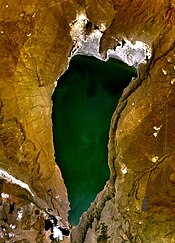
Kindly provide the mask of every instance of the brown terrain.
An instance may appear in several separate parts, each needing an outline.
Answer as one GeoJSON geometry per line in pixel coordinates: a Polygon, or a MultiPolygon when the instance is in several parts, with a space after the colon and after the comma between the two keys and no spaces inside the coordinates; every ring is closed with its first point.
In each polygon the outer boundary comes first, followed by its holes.
{"type": "Polygon", "coordinates": [[[45,218],[58,216],[59,225],[63,228],[68,228],[68,214],[69,206],[66,188],[60,171],[55,161],[53,144],[51,115],[52,109],[51,97],[54,87],[54,83],[61,74],[66,70],[74,43],[69,32],[74,24],[77,14],[85,12],[89,20],[96,26],[107,26],[100,41],[100,53],[105,57],[107,49],[115,47],[114,37],[119,41],[124,38],[133,42],[139,40],[149,45],[152,49],[152,57],[147,63],[139,66],[139,77],[126,88],[112,118],[108,148],[109,152],[108,164],[111,172],[111,176],[104,189],[96,198],[87,212],[83,214],[78,226],[73,229],[70,237],[65,237],[65,242],[82,243],[89,243],[156,242],[175,242],[174,224],[175,220],[175,166],[174,162],[175,158],[175,69],[175,0],[105,0],[30,0],[0,0],[0,170],[0,191],[1,195],[0,216],[0,242],[26,242],[35,243],[50,242],[49,235],[51,231],[45,231],[45,218]],[[22,182],[22,187],[8,176],[8,181],[6,175],[10,175],[22,182]],[[22,218],[18,219],[21,211],[22,218]]]}

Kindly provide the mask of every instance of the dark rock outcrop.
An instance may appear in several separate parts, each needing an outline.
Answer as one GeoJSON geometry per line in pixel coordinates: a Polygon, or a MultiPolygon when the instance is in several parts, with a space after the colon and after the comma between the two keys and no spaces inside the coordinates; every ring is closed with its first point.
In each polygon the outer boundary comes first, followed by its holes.
{"type": "Polygon", "coordinates": [[[106,51],[110,48],[114,48],[114,38],[119,41],[125,38],[133,41],[140,40],[152,46],[152,57],[147,64],[139,67],[139,77],[126,88],[112,119],[110,132],[108,164],[111,172],[111,176],[104,189],[98,196],[90,208],[82,217],[77,228],[73,228],[71,242],[161,242],[173,242],[174,238],[174,132],[174,112],[175,58],[174,54],[175,38],[175,4],[174,0],[110,1],[91,0],[43,1],[34,0],[27,2],[11,1],[1,1],[0,19],[0,159],[1,179],[0,183],[1,203],[0,211],[1,223],[0,237],[3,243],[13,237],[16,242],[50,242],[49,235],[44,232],[44,221],[49,215],[60,216],[60,227],[68,227],[67,217],[68,209],[68,202],[66,190],[60,171],[54,161],[51,114],[52,107],[51,96],[56,79],[65,71],[73,44],[70,34],[70,24],[75,21],[76,13],[86,12],[87,16],[92,24],[99,27],[103,24],[106,28],[101,39],[100,50],[102,56],[106,56],[106,51]],[[22,219],[18,222],[19,212],[23,212],[22,219]],[[17,185],[20,180],[23,184],[17,185]],[[14,182],[15,178],[19,180],[14,182]]]}

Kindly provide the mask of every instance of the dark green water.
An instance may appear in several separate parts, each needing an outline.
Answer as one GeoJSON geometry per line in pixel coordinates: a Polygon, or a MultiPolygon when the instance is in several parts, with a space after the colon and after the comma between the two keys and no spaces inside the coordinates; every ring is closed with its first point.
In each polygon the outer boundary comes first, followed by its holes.
{"type": "Polygon", "coordinates": [[[62,77],[58,80],[58,84],[53,96],[53,129],[55,152],[56,160],[62,172],[68,191],[69,200],[71,204],[71,210],[69,216],[69,220],[71,224],[77,224],[82,213],[87,210],[97,193],[101,191],[109,177],[109,173],[107,153],[107,147],[110,122],[113,113],[124,88],[128,85],[132,77],[136,75],[136,69],[128,66],[119,60],[111,59],[107,62],[101,61],[93,57],[81,56],[74,56],[71,60],[69,68],[62,77]]]}

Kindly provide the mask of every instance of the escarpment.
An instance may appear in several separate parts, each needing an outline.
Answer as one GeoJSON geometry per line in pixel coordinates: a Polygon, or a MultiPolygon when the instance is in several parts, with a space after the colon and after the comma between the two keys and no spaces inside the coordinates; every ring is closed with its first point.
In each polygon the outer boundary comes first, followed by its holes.
{"type": "Polygon", "coordinates": [[[146,0],[136,1],[123,0],[108,1],[92,0],[43,1],[20,2],[7,0],[0,3],[0,136],[0,191],[1,195],[0,218],[0,236],[2,243],[10,240],[32,242],[50,242],[54,239],[70,242],[159,242],[173,242],[175,237],[174,232],[174,118],[175,53],[174,0],[168,1],[162,0],[150,1],[146,0]],[[115,49],[121,40],[141,41],[149,45],[152,50],[152,55],[146,64],[140,64],[138,68],[138,78],[132,81],[124,91],[111,120],[108,148],[108,164],[110,171],[110,176],[104,189],[99,193],[87,212],[83,214],[78,225],[71,230],[68,221],[69,204],[67,192],[61,172],[55,161],[54,153],[52,123],[52,104],[51,97],[55,87],[55,83],[65,71],[72,55],[81,44],[82,39],[86,45],[97,29],[101,35],[101,39],[97,44],[102,58],[106,58],[108,49],[115,49]],[[47,230],[46,223],[50,220],[52,226],[47,230]],[[79,25],[79,18],[83,18],[84,24],[79,25]],[[92,23],[87,29],[86,20],[92,23]],[[70,229],[72,236],[67,236],[70,229]]]}

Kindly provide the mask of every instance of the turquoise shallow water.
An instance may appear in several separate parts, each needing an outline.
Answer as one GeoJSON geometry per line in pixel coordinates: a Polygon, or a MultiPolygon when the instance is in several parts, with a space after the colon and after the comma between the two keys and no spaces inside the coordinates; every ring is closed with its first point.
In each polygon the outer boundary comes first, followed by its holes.
{"type": "Polygon", "coordinates": [[[62,172],[68,192],[69,200],[71,204],[71,210],[69,216],[69,220],[71,224],[77,224],[82,213],[87,210],[97,193],[101,191],[109,177],[109,173],[107,153],[107,147],[110,122],[113,113],[116,107],[123,90],[128,84],[133,76],[136,76],[136,69],[128,66],[119,60],[114,59],[110,59],[106,62],[101,61],[93,57],[81,56],[74,56],[71,60],[69,68],[62,77],[58,80],[58,84],[52,98],[53,102],[53,129],[55,152],[56,160],[62,172]]]}

